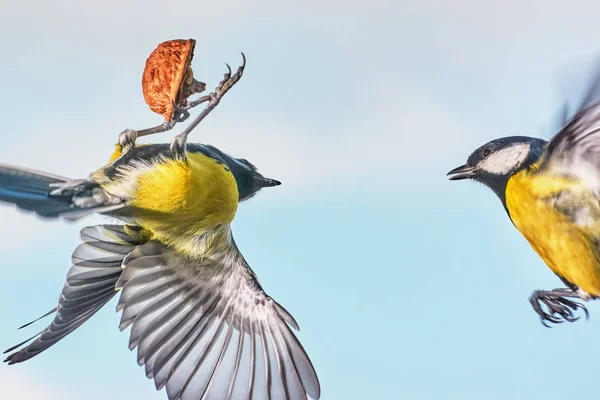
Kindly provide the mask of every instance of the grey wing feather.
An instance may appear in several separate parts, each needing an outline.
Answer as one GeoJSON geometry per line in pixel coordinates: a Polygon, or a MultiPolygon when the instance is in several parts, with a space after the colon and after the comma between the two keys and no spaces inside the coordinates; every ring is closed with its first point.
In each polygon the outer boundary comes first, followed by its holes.
{"type": "Polygon", "coordinates": [[[297,328],[297,324],[288,312],[265,293],[232,239],[230,247],[225,253],[202,261],[193,261],[156,242],[149,242],[133,250],[124,261],[125,270],[116,286],[122,288],[117,310],[122,310],[121,329],[131,326],[130,349],[137,349],[138,364],[145,365],[146,375],[154,380],[158,389],[165,387],[169,399],[307,399],[307,395],[314,399],[320,398],[320,387],[316,373],[309,358],[289,326],[297,328]]]}
{"type": "Polygon", "coordinates": [[[566,175],[581,175],[585,170],[592,171],[596,174],[600,171],[600,67],[574,115],[569,121],[566,116],[564,125],[554,137],[547,143],[540,170],[546,170],[550,169],[566,175]]]}
{"type": "Polygon", "coordinates": [[[32,343],[7,357],[6,362],[13,364],[25,361],[44,351],[59,341],[80,326],[92,316],[117,293],[115,286],[122,272],[121,266],[125,256],[141,243],[140,239],[136,234],[135,228],[127,229],[121,225],[99,225],[81,229],[81,239],[83,243],[76,248],[72,255],[73,265],[69,271],[58,302],[54,319],[48,327],[37,335],[9,349],[5,353],[11,352],[35,338],[32,343]]]}
{"type": "Polygon", "coordinates": [[[122,208],[123,204],[111,202],[108,204],[106,196],[102,196],[102,191],[98,184],[87,180],[79,180],[73,181],[66,178],[39,171],[12,166],[0,164],[0,201],[14,204],[19,208],[26,211],[31,211],[44,218],[52,218],[63,217],[70,220],[78,219],[93,213],[106,213],[122,208]],[[57,194],[57,187],[65,186],[69,189],[57,194]]]}

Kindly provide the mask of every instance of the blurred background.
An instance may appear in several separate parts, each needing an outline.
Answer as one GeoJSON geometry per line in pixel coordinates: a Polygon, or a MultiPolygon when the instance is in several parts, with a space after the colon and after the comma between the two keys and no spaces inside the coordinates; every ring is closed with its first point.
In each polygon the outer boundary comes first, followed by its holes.
{"type": "MultiPolygon", "coordinates": [[[[590,75],[589,62],[600,50],[599,4],[594,1],[518,1],[346,0],[177,2],[108,0],[94,3],[71,0],[2,2],[0,21],[0,109],[2,114],[0,161],[78,178],[106,163],[119,132],[125,128],[142,128],[162,123],[162,118],[148,110],[141,93],[141,76],[146,58],[159,42],[176,38],[197,38],[194,73],[212,89],[222,77],[225,61],[237,67],[243,50],[249,59],[245,76],[191,136],[191,140],[216,145],[228,153],[251,160],[265,174],[284,182],[240,206],[234,225],[236,240],[267,292],[290,311],[302,327],[299,336],[320,375],[323,399],[562,399],[597,395],[597,360],[600,356],[600,302],[590,304],[591,320],[545,329],[526,301],[533,290],[561,285],[511,224],[495,194],[478,184],[447,181],[446,172],[463,163],[471,150],[496,137],[519,134],[549,138],[556,131],[555,118],[565,98],[577,97],[590,75]]],[[[127,348],[128,333],[119,333],[114,300],[80,329],[43,354],[21,365],[0,367],[0,397],[27,400],[167,399],[165,392],[157,392],[127,348]]],[[[1,326],[0,347],[6,348],[41,330],[49,319],[18,333],[15,328],[55,306],[82,226],[101,222],[97,216],[76,224],[45,222],[2,205],[0,209],[1,326]]],[[[152,141],[170,141],[176,131],[155,137],[152,141]]]]}

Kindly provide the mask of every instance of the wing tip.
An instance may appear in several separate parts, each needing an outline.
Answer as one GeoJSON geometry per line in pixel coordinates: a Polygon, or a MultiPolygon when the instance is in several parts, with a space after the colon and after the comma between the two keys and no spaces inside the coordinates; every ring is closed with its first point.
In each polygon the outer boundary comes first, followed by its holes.
{"type": "Polygon", "coordinates": [[[297,331],[300,331],[300,328],[297,322],[293,316],[282,306],[278,303],[278,302],[271,298],[272,301],[275,306],[278,315],[293,328],[297,331]]]}

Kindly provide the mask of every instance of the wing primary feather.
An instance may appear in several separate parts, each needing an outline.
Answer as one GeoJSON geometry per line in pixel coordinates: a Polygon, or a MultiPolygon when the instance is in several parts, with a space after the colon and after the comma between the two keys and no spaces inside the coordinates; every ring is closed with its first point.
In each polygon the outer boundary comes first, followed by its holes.
{"type": "Polygon", "coordinates": [[[19,327],[18,330],[20,330],[27,327],[40,320],[56,312],[57,311],[57,307],[54,307],[53,309],[41,316],[32,321],[29,322],[19,327]]]}
{"type": "MultiPolygon", "coordinates": [[[[206,385],[202,393],[201,397],[207,394],[214,380],[215,374],[220,367],[230,342],[234,327],[233,323],[228,324],[228,328],[226,336],[223,344],[217,361],[213,369],[206,385]]],[[[215,335],[214,340],[217,335],[215,335]]]]}
{"type": "MultiPolygon", "coordinates": [[[[207,329],[211,327],[215,319],[210,314],[206,316],[203,316],[201,325],[198,329],[198,331],[193,338],[187,345],[180,356],[176,360],[171,370],[168,380],[170,380],[184,361],[185,361],[195,347],[201,340],[206,333],[207,329]]],[[[183,394],[186,387],[189,382],[191,372],[188,372],[184,381],[181,387],[175,388],[175,392],[170,395],[175,399],[179,399],[183,394]]],[[[167,383],[167,390],[169,393],[169,386],[167,383]]]]}
{"type": "MultiPolygon", "coordinates": [[[[153,339],[146,352],[144,357],[146,361],[151,360],[168,340],[171,338],[172,333],[178,330],[186,323],[189,316],[195,311],[193,307],[190,307],[188,311],[182,314],[177,322],[170,324],[153,339]]],[[[153,364],[146,362],[147,370],[146,369],[147,375],[150,379],[154,374],[153,364]]],[[[188,299],[196,295],[201,289],[198,288],[190,293],[188,299]]],[[[170,312],[165,311],[164,316],[170,316],[176,312],[176,310],[170,310],[170,312]]],[[[185,299],[180,302],[179,307],[173,307],[176,308],[180,308],[185,305],[187,299],[185,299]]],[[[157,324],[167,323],[160,316],[158,320],[157,324]]],[[[200,304],[203,298],[201,297],[196,304],[200,304]]],[[[145,340],[143,334],[141,340],[145,340]]]]}
{"type": "Polygon", "coordinates": [[[299,331],[300,329],[298,324],[291,314],[282,306],[277,302],[271,298],[270,300],[274,305],[277,311],[277,312],[281,318],[292,326],[295,330],[299,331]]]}
{"type": "Polygon", "coordinates": [[[256,350],[256,342],[255,327],[251,320],[249,321],[250,325],[251,350],[250,365],[250,369],[248,390],[249,400],[252,400],[254,388],[255,375],[256,371],[255,372],[256,350]]]}
{"type": "Polygon", "coordinates": [[[185,347],[182,352],[175,361],[170,371],[166,380],[169,380],[175,371],[187,356],[195,344],[200,338],[210,324],[212,313],[218,301],[218,297],[215,296],[213,303],[211,303],[211,307],[206,309],[206,310],[192,329],[178,345],[173,350],[176,352],[180,350],[189,339],[192,339],[185,347]]]}
{"type": "Polygon", "coordinates": [[[567,124],[567,123],[569,119],[569,107],[567,102],[564,102],[562,109],[562,115],[561,127],[567,124]]]}
{"type": "Polygon", "coordinates": [[[296,394],[303,400],[307,400],[307,391],[303,384],[297,367],[295,361],[293,357],[293,349],[290,348],[284,338],[280,329],[274,332],[272,331],[273,336],[276,340],[276,345],[281,354],[287,354],[287,358],[289,361],[291,368],[291,379],[295,380],[294,384],[299,386],[296,389],[296,394]],[[301,389],[301,392],[297,391],[301,389]]]}
{"type": "MultiPolygon", "coordinates": [[[[592,101],[597,97],[600,86],[600,72],[599,72],[597,72],[592,78],[588,89],[579,106],[579,111],[583,110],[589,106],[592,101]]],[[[596,67],[600,66],[598,62],[596,62],[596,67]]],[[[600,69],[596,68],[599,70],[600,71],[600,69]]]]}
{"type": "MultiPolygon", "coordinates": [[[[155,381],[157,389],[160,390],[170,378],[174,372],[175,368],[175,363],[182,357],[178,356],[174,360],[173,357],[177,355],[180,350],[183,353],[189,349],[193,341],[195,332],[201,329],[207,317],[208,317],[206,312],[197,312],[197,320],[189,327],[180,340],[175,341],[176,336],[169,338],[170,343],[163,348],[161,348],[157,355],[154,368],[155,381]],[[158,375],[171,361],[173,365],[170,366],[166,376],[160,378],[158,375]]],[[[205,309],[211,309],[216,301],[215,297],[212,298],[213,303],[209,303],[205,309]]]]}
{"type": "Polygon", "coordinates": [[[243,321],[243,315],[240,315],[239,322],[239,329],[238,327],[240,333],[239,337],[237,350],[236,357],[228,391],[227,393],[226,400],[230,400],[234,389],[240,364],[241,354],[242,356],[244,338],[243,321]]]}
{"type": "Polygon", "coordinates": [[[161,281],[160,278],[163,277],[160,271],[157,273],[153,273],[146,275],[137,276],[127,282],[126,290],[122,290],[119,300],[116,307],[116,312],[120,311],[131,304],[128,304],[132,298],[134,299],[152,292],[157,288],[163,288],[178,279],[174,276],[171,276],[161,281]]]}
{"type": "Polygon", "coordinates": [[[267,329],[269,333],[270,339],[273,345],[273,348],[275,352],[275,358],[276,356],[278,370],[280,371],[280,375],[282,382],[282,386],[284,390],[285,398],[286,400],[290,400],[290,396],[288,387],[288,383],[286,373],[286,369],[285,364],[282,358],[281,350],[277,341],[274,333],[269,324],[266,329],[267,329]]]}
{"type": "MultiPolygon", "coordinates": [[[[168,279],[164,282],[158,281],[160,283],[149,290],[142,289],[134,294],[126,303],[122,313],[121,326],[125,328],[135,322],[142,315],[154,311],[163,306],[171,300],[177,295],[177,291],[172,289],[174,285],[178,285],[182,282],[174,278],[168,279]],[[145,302],[149,304],[144,306],[145,302]]],[[[140,337],[132,331],[131,336],[136,338],[140,337]]]]}
{"type": "MultiPolygon", "coordinates": [[[[6,354],[11,352],[25,344],[32,340],[41,335],[44,331],[40,331],[40,332],[25,340],[20,343],[9,348],[4,351],[3,354],[6,354]]],[[[8,361],[8,357],[7,359],[3,361],[6,362],[8,361]]]]}
{"type": "MultiPolygon", "coordinates": [[[[206,358],[209,354],[214,346],[216,341],[221,333],[226,319],[228,310],[225,311],[221,317],[218,324],[216,331],[208,343],[203,348],[200,356],[195,362],[193,367],[187,376],[182,386],[181,393],[184,393],[191,381],[194,376],[202,365],[206,358]]],[[[205,394],[206,385],[201,395],[200,398],[205,394]]],[[[197,340],[201,339],[202,335],[198,335],[197,340]]],[[[214,367],[211,375],[211,377],[214,372],[214,367]]]]}
{"type": "Polygon", "coordinates": [[[290,356],[291,356],[301,381],[302,385],[306,390],[310,397],[315,399],[320,397],[320,385],[313,366],[304,349],[296,337],[288,326],[284,324],[281,328],[282,330],[282,335],[287,347],[290,349],[290,356]],[[302,357],[302,359],[298,361],[297,357],[302,357]]]}
{"type": "MultiPolygon", "coordinates": [[[[177,287],[170,287],[160,293],[158,298],[153,299],[149,297],[153,301],[145,307],[139,312],[137,314],[133,320],[132,329],[130,336],[130,349],[133,350],[131,346],[134,341],[139,342],[144,331],[149,332],[153,331],[147,327],[143,329],[139,326],[144,318],[147,318],[149,315],[162,309],[157,317],[161,315],[174,304],[177,305],[177,297],[179,296],[179,292],[182,288],[183,284],[179,282],[177,287]]],[[[146,299],[141,298],[136,302],[142,302],[146,299]]],[[[149,294],[146,296],[151,296],[154,294],[149,294]]],[[[156,318],[154,318],[152,322],[156,321],[156,318]]]]}
{"type": "Polygon", "coordinates": [[[68,317],[75,314],[79,314],[83,312],[86,312],[95,307],[98,303],[98,298],[111,297],[111,299],[114,295],[114,289],[108,287],[97,292],[92,295],[94,296],[84,296],[71,300],[65,300],[71,302],[76,302],[76,304],[71,305],[67,304],[61,305],[60,310],[60,318],[68,317]],[[83,302],[79,302],[80,300],[87,298],[89,299],[83,302]]]}
{"type": "Polygon", "coordinates": [[[262,322],[260,321],[258,322],[262,343],[263,353],[265,364],[266,373],[265,374],[266,380],[265,385],[266,383],[266,389],[267,397],[269,400],[271,399],[272,383],[271,375],[272,373],[272,369],[270,363],[270,359],[268,350],[268,346],[264,331],[262,322]]]}

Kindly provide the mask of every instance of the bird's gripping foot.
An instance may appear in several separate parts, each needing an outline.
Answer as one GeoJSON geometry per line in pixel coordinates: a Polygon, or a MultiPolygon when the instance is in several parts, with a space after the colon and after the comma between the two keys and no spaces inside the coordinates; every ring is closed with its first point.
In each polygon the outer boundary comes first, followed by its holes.
{"type": "Polygon", "coordinates": [[[586,301],[590,298],[579,291],[566,288],[562,289],[556,289],[549,291],[534,291],[529,300],[534,310],[540,317],[541,321],[544,326],[549,327],[548,323],[558,324],[565,321],[569,322],[573,322],[581,318],[574,315],[579,308],[585,313],[586,319],[589,319],[589,313],[586,307],[581,303],[567,299],[570,298],[577,298],[586,301]]]}
{"type": "Polygon", "coordinates": [[[218,86],[213,92],[194,101],[188,102],[185,109],[192,108],[204,102],[209,102],[198,117],[178,135],[173,140],[171,144],[171,150],[176,158],[181,160],[185,159],[185,154],[187,142],[187,138],[190,132],[217,106],[224,95],[239,81],[243,74],[246,63],[246,56],[242,53],[243,62],[233,75],[230,66],[226,64],[228,71],[218,86]]]}
{"type": "Polygon", "coordinates": [[[183,111],[176,113],[175,118],[169,122],[165,121],[160,125],[150,128],[138,130],[127,129],[120,133],[118,140],[120,145],[122,148],[124,153],[135,146],[135,143],[138,137],[169,131],[174,127],[177,122],[181,122],[189,117],[189,113],[186,111],[183,111]]]}

